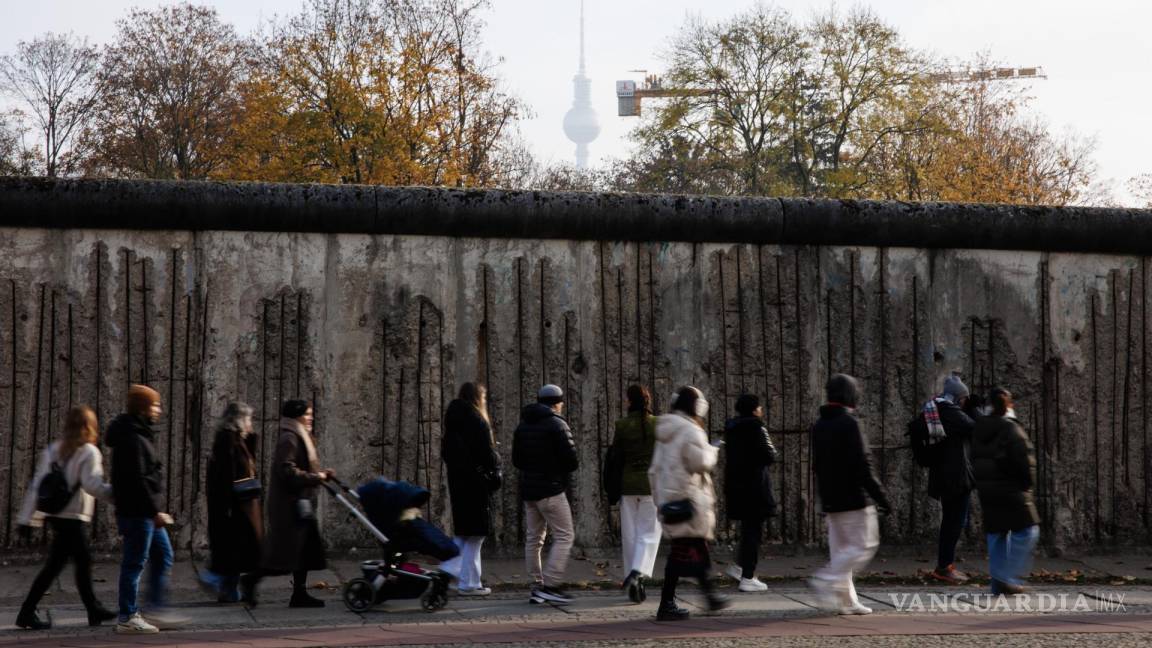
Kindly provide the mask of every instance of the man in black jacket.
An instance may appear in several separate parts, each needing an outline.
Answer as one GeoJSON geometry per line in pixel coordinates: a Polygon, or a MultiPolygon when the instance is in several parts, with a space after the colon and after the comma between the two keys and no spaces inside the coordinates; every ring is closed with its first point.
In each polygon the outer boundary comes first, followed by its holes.
{"type": "Polygon", "coordinates": [[[525,508],[525,553],[527,569],[534,582],[530,602],[535,603],[549,602],[563,605],[571,602],[571,598],[559,589],[575,536],[570,506],[566,496],[570,474],[578,468],[578,458],[570,428],[561,414],[563,406],[563,392],[557,385],[545,385],[538,391],[538,402],[523,408],[521,422],[515,431],[513,441],[513,464],[519,471],[521,497],[525,508]],[[551,532],[552,546],[545,565],[541,566],[541,552],[546,537],[551,532]]]}
{"type": "Polygon", "coordinates": [[[940,501],[942,514],[939,532],[937,565],[931,577],[952,584],[962,584],[968,581],[968,576],[954,568],[956,547],[968,519],[970,494],[974,486],[973,474],[969,454],[974,421],[963,411],[970,391],[957,374],[946,377],[941,395],[926,403],[922,411],[929,431],[929,442],[941,445],[936,453],[937,461],[929,467],[928,495],[940,501]]]}
{"type": "Polygon", "coordinates": [[[771,488],[769,468],[776,460],[777,453],[764,423],[762,406],[758,397],[751,394],[742,394],[734,405],[739,416],[727,421],[724,434],[725,454],[724,488],[726,512],[729,520],[740,521],[740,538],[737,561],[727,573],[738,582],[738,589],[743,592],[756,592],[768,590],[767,585],[758,579],[755,574],[765,521],[776,513],[776,503],[771,488]]]}
{"type": "Polygon", "coordinates": [[[172,522],[163,505],[163,467],[153,444],[154,434],[153,427],[162,413],[159,393],[145,385],[132,385],[127,393],[126,412],[115,418],[107,430],[106,443],[112,450],[111,479],[118,530],[123,542],[123,555],[119,580],[119,622],[115,630],[121,634],[149,634],[184,624],[188,620],[165,613],[168,577],[173,561],[172,546],[165,527],[172,522]],[[138,607],[139,582],[146,563],[150,574],[149,606],[142,617],[138,607]]]}
{"type": "Polygon", "coordinates": [[[809,583],[822,606],[838,610],[842,614],[869,614],[873,611],[859,602],[853,583],[853,573],[865,567],[875,554],[879,543],[877,513],[888,515],[890,508],[885,492],[874,474],[867,440],[854,413],[859,397],[859,388],[855,379],[842,373],[831,376],[826,386],[828,403],[820,408],[820,418],[811,428],[813,463],[820,498],[827,522],[830,562],[814,574],[809,583]]]}

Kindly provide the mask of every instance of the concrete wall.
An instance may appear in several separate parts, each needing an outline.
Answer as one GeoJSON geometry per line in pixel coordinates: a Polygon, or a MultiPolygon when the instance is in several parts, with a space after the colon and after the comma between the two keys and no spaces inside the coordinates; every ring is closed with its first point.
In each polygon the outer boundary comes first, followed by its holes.
{"type": "MultiPolygon", "coordinates": [[[[1135,211],[1039,210],[957,205],[931,206],[606,196],[632,228],[622,230],[598,197],[289,186],[7,181],[0,190],[0,544],[14,540],[14,518],[39,450],[56,435],[70,403],[93,403],[105,422],[117,412],[126,384],[146,381],[164,394],[167,413],[159,446],[169,468],[169,502],[181,547],[201,546],[205,533],[201,481],[215,417],[232,398],[253,404],[270,452],[279,400],[300,396],[315,399],[321,457],[352,482],[380,474],[412,480],[433,489],[429,515],[448,525],[439,447],[441,412],[461,381],[489,384],[493,419],[506,459],[519,408],[543,381],[563,385],[582,461],[573,494],[580,546],[597,547],[615,543],[616,519],[598,492],[599,464],[628,383],[649,384],[662,411],[676,386],[699,385],[713,404],[709,425],[718,431],[742,391],[761,394],[770,404],[768,425],[783,456],[774,476],[783,514],[772,523],[771,536],[789,544],[821,541],[806,435],[830,371],[860,376],[866,394],[859,412],[896,511],[882,526],[886,543],[917,543],[933,537],[938,505],[923,494],[927,475],[911,462],[904,424],[949,371],[960,370],[974,390],[1001,383],[1016,392],[1020,417],[1037,447],[1044,539],[1060,547],[1147,541],[1152,450],[1148,444],[1148,260],[1141,254],[1152,215],[1135,211]],[[699,218],[705,226],[661,228],[662,208],[673,224],[699,218]],[[1046,217],[1070,233],[1063,239],[1042,228],[1046,217]],[[806,214],[829,225],[803,229],[806,214]],[[868,246],[843,245],[849,235],[867,240],[868,246]],[[567,213],[574,221],[549,221],[554,213],[567,213]]],[[[496,545],[516,552],[522,525],[514,474],[498,497],[496,545]]],[[[324,512],[333,544],[371,544],[330,502],[324,512]]],[[[95,534],[111,542],[109,511],[102,506],[95,534]]]]}

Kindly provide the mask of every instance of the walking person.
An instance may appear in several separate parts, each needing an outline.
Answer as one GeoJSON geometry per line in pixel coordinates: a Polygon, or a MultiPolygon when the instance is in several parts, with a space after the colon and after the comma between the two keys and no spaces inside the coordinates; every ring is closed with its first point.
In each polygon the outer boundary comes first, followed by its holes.
{"type": "Polygon", "coordinates": [[[321,483],[334,477],[334,471],[321,468],[313,435],[313,406],[306,400],[287,400],[282,405],[278,439],[269,467],[267,506],[268,523],[263,540],[262,567],[259,572],[243,575],[240,580],[241,600],[251,608],[258,604],[257,587],[263,576],[291,573],[293,589],[289,604],[291,608],[324,608],[325,602],[307,593],[307,572],[326,568],[326,551],[316,517],[317,491],[321,483]]]}
{"type": "Polygon", "coordinates": [[[766,520],[776,514],[776,503],[772,492],[769,468],[776,460],[777,453],[764,423],[762,406],[758,397],[751,394],[743,394],[736,400],[735,407],[738,416],[727,422],[725,432],[725,501],[728,518],[740,522],[740,538],[737,561],[728,575],[739,581],[738,589],[743,592],[767,591],[767,585],[758,579],[755,573],[766,520]]]}
{"type": "Polygon", "coordinates": [[[123,543],[123,554],[119,578],[119,621],[114,631],[121,634],[150,634],[184,625],[189,620],[166,611],[169,576],[173,561],[173,550],[166,527],[172,523],[172,518],[163,509],[163,468],[154,445],[156,425],[162,413],[160,394],[150,387],[136,384],[127,391],[125,412],[114,419],[107,430],[107,444],[112,450],[112,475],[113,497],[118,530],[123,543]],[[149,586],[147,606],[142,615],[138,600],[140,580],[146,565],[149,572],[149,586]]]}
{"type": "Polygon", "coordinates": [[[656,417],[652,415],[651,394],[641,385],[632,385],[627,388],[628,415],[616,422],[612,445],[622,468],[619,506],[624,570],[623,586],[632,602],[641,604],[646,598],[645,580],[652,576],[661,538],[661,528],[648,477],[655,443],[656,417]]]}
{"type": "Polygon", "coordinates": [[[966,412],[969,390],[958,375],[954,374],[945,379],[942,393],[925,404],[921,412],[928,429],[928,444],[939,444],[932,454],[937,460],[930,466],[927,492],[929,496],[940,501],[942,513],[938,539],[938,555],[936,567],[930,574],[933,578],[954,585],[966,583],[970,577],[955,568],[956,547],[968,519],[971,492],[975,485],[969,453],[974,422],[966,412]]]}
{"type": "Polygon", "coordinates": [[[259,572],[260,566],[261,544],[263,539],[262,485],[259,480],[255,460],[258,437],[254,434],[252,421],[253,409],[247,404],[234,402],[227,405],[218,424],[207,469],[206,493],[208,517],[208,536],[211,558],[208,572],[200,577],[202,581],[213,589],[219,603],[234,603],[240,601],[239,582],[242,574],[259,572]]]}
{"type": "Polygon", "coordinates": [[[548,384],[539,390],[536,402],[523,408],[520,423],[514,432],[513,445],[513,466],[519,470],[521,496],[525,511],[525,557],[527,570],[533,581],[529,603],[550,603],[562,605],[571,603],[571,597],[560,589],[575,536],[570,505],[566,494],[571,475],[578,467],[578,457],[569,425],[561,415],[563,408],[563,392],[559,386],[548,384]],[[542,566],[541,553],[548,534],[552,536],[552,546],[546,562],[542,566]]]}
{"type": "Polygon", "coordinates": [[[973,434],[971,455],[987,538],[992,595],[1023,593],[1023,582],[1029,572],[1034,550],[1039,538],[1039,516],[1034,500],[1035,460],[1031,443],[1015,416],[1012,394],[1005,388],[994,388],[990,395],[991,414],[978,420],[973,434]]]}
{"type": "Polygon", "coordinates": [[[502,486],[501,466],[487,408],[486,389],[481,385],[469,382],[462,385],[456,398],[449,405],[445,413],[441,452],[442,459],[446,466],[455,543],[461,554],[441,565],[443,570],[458,575],[458,593],[463,596],[489,596],[492,590],[482,584],[481,548],[486,538],[492,531],[492,494],[502,486]]]}
{"type": "Polygon", "coordinates": [[[859,388],[856,380],[849,375],[835,374],[826,383],[827,403],[820,408],[820,417],[811,429],[812,459],[820,498],[827,525],[830,562],[814,574],[808,582],[822,607],[838,610],[841,615],[869,614],[873,611],[859,602],[853,582],[854,573],[865,567],[873,557],[879,545],[877,512],[886,516],[890,511],[888,499],[872,468],[868,442],[854,413],[859,397],[859,388]]]}
{"type": "Polygon", "coordinates": [[[671,621],[687,619],[690,612],[677,606],[675,600],[676,590],[681,577],[696,578],[706,598],[708,608],[713,611],[727,608],[731,602],[716,593],[710,579],[711,562],[708,544],[714,537],[715,523],[715,497],[711,475],[718,458],[718,448],[709,443],[705,427],[708,411],[708,403],[698,388],[687,386],[678,390],[672,405],[672,412],[659,417],[656,426],[656,440],[649,475],[654,501],[660,513],[664,535],[671,539],[671,548],[666,564],[660,604],[657,613],[657,621],[671,621]]]}
{"type": "Polygon", "coordinates": [[[45,520],[52,532],[52,541],[47,561],[33,582],[17,616],[16,625],[21,628],[39,630],[51,628],[51,618],[42,621],[37,614],[37,605],[69,560],[73,561],[77,590],[87,612],[88,625],[95,626],[115,618],[116,614],[108,610],[97,600],[93,590],[91,575],[91,555],[86,527],[92,518],[95,498],[111,500],[112,486],[104,482],[103,459],[97,444],[99,429],[95,414],[89,407],[81,406],[68,411],[60,439],[43,450],[17,519],[20,537],[30,539],[32,527],[40,527],[45,520]],[[52,511],[39,511],[38,507],[48,508],[52,511]]]}

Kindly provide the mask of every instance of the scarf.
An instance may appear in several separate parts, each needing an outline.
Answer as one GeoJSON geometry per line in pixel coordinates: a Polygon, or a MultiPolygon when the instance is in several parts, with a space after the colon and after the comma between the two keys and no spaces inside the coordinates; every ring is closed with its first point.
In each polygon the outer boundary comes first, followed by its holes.
{"type": "Polygon", "coordinates": [[[923,408],[923,415],[928,427],[929,437],[928,441],[930,445],[943,441],[948,437],[941,421],[937,405],[938,402],[946,402],[951,404],[955,404],[954,400],[951,395],[943,394],[927,401],[923,408]]]}
{"type": "Polygon", "coordinates": [[[281,430],[289,430],[296,433],[300,437],[304,444],[309,463],[308,471],[313,472],[319,470],[319,464],[318,457],[313,438],[297,420],[288,418],[281,418],[281,430]]]}

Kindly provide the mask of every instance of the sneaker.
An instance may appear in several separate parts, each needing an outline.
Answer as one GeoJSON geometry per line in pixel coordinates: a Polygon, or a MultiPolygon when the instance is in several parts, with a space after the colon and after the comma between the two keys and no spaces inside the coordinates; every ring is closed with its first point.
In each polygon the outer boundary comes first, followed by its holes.
{"type": "Polygon", "coordinates": [[[970,579],[967,575],[955,569],[954,565],[949,565],[944,568],[937,568],[929,573],[930,577],[943,582],[953,585],[960,585],[965,583],[970,579]]]}
{"type": "Polygon", "coordinates": [[[161,631],[157,627],[149,623],[138,613],[136,613],[126,620],[120,621],[115,627],[115,633],[120,634],[155,634],[161,631]]]}
{"type": "Polygon", "coordinates": [[[542,601],[561,605],[566,605],[571,603],[573,599],[563,591],[557,588],[545,586],[542,586],[535,589],[532,595],[533,597],[542,599],[542,601]]]}
{"type": "Polygon", "coordinates": [[[843,607],[839,612],[840,615],[867,615],[872,614],[873,610],[857,602],[855,605],[843,607]]]}
{"type": "Polygon", "coordinates": [[[707,604],[709,611],[716,612],[731,607],[732,603],[730,599],[726,597],[718,595],[712,595],[707,597],[707,604]]]}
{"type": "Polygon", "coordinates": [[[754,578],[749,579],[741,578],[739,583],[738,590],[742,592],[760,592],[768,590],[768,586],[757,578],[754,578]]]}
{"type": "Polygon", "coordinates": [[[476,588],[468,589],[458,589],[457,592],[459,596],[470,596],[481,597],[488,596],[493,592],[490,588],[481,586],[476,588]]]}
{"type": "Polygon", "coordinates": [[[833,590],[831,585],[822,579],[815,577],[811,577],[807,582],[812,594],[816,601],[818,607],[827,610],[835,609],[838,607],[836,594],[833,590]]]}
{"type": "Polygon", "coordinates": [[[155,627],[159,630],[171,630],[180,628],[190,623],[191,621],[190,617],[185,616],[173,613],[169,611],[160,611],[156,612],[145,612],[142,617],[147,623],[155,627]]]}
{"type": "Polygon", "coordinates": [[[657,610],[656,621],[677,621],[689,619],[690,614],[688,610],[676,606],[675,603],[662,603],[657,610]]]}
{"type": "Polygon", "coordinates": [[[724,573],[730,578],[738,582],[743,579],[743,569],[738,565],[734,564],[727,567],[724,573]]]}

